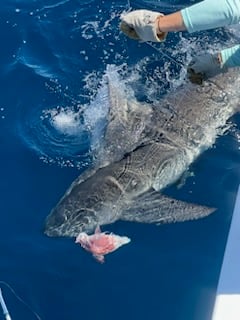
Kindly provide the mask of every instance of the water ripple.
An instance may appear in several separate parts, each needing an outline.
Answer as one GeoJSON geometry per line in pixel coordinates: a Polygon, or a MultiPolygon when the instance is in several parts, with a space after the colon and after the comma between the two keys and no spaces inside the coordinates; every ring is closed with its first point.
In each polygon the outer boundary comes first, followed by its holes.
{"type": "Polygon", "coordinates": [[[89,147],[89,133],[81,120],[81,116],[80,113],[76,112],[70,107],[65,107],[65,108],[57,106],[55,108],[43,110],[40,106],[39,109],[27,114],[23,115],[19,123],[19,133],[26,144],[32,149],[45,161],[52,163],[56,163],[62,166],[70,166],[83,167],[88,165],[90,160],[89,147]]]}

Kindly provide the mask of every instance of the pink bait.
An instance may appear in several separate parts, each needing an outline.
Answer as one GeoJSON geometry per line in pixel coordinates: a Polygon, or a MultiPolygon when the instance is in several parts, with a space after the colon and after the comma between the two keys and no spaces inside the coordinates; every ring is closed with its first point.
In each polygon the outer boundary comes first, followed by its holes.
{"type": "Polygon", "coordinates": [[[86,250],[92,253],[96,260],[103,264],[104,261],[104,255],[105,255],[112,252],[116,250],[123,245],[128,243],[131,241],[128,237],[124,236],[119,236],[112,233],[101,232],[100,227],[97,227],[94,234],[93,235],[89,235],[85,232],[81,232],[77,237],[75,243],[80,243],[81,246],[86,250]]]}

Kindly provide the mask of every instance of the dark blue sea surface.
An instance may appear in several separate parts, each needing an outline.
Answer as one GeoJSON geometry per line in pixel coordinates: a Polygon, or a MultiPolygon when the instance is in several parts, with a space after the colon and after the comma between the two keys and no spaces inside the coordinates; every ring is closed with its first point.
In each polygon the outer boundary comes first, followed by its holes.
{"type": "MultiPolygon", "coordinates": [[[[240,176],[238,116],[230,120],[237,125],[219,138],[214,146],[199,157],[189,170],[194,174],[189,176],[180,189],[176,184],[166,190],[167,194],[185,200],[219,208],[211,217],[196,221],[159,226],[120,222],[110,225],[104,229],[131,237],[132,242],[106,257],[106,263],[101,265],[74,243],[74,239],[60,238],[48,238],[43,234],[44,220],[73,180],[93,162],[93,144],[97,144],[103,128],[105,106],[94,100],[101,87],[103,77],[109,67],[128,79],[139,100],[151,102],[160,99],[163,94],[183,81],[187,64],[196,52],[217,49],[225,40],[225,33],[220,30],[189,35],[185,33],[172,33],[164,44],[151,46],[126,39],[118,30],[119,15],[130,7],[152,9],[166,13],[175,11],[195,2],[193,1],[156,1],[46,0],[2,0],[0,8],[0,91],[0,135],[1,149],[0,212],[1,216],[0,247],[0,280],[7,282],[16,292],[43,320],[104,319],[119,319],[209,320],[211,316],[225,245],[240,176]]],[[[1,285],[12,319],[36,319],[30,310],[15,297],[5,285],[1,285]]]]}

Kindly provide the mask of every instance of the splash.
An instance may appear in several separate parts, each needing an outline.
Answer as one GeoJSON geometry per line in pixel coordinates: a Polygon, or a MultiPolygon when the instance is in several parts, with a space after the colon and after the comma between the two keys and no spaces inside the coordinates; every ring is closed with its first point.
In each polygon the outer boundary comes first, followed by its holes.
{"type": "MultiPolygon", "coordinates": [[[[110,107],[109,103],[108,88],[106,78],[107,71],[103,77],[98,81],[93,82],[89,80],[95,78],[90,75],[86,78],[86,86],[84,89],[90,93],[83,98],[71,98],[71,95],[57,81],[55,88],[50,91],[55,95],[61,95],[71,104],[67,106],[56,105],[51,108],[45,108],[40,105],[26,111],[22,110],[18,124],[20,134],[26,144],[38,154],[45,163],[54,164],[65,166],[76,167],[80,169],[90,165],[93,159],[93,155],[96,149],[100,147],[106,124],[107,115],[110,107]],[[80,103],[84,100],[88,100],[88,103],[80,103]],[[92,99],[88,98],[93,95],[92,99]]],[[[117,68],[108,73],[117,74],[117,68]]],[[[112,81],[120,81],[118,76],[116,79],[112,78],[112,81]]]]}
{"type": "Polygon", "coordinates": [[[66,135],[77,135],[82,133],[82,130],[79,117],[79,113],[75,113],[74,110],[61,108],[60,111],[54,110],[49,110],[50,119],[51,123],[55,129],[62,133],[66,135]]]}

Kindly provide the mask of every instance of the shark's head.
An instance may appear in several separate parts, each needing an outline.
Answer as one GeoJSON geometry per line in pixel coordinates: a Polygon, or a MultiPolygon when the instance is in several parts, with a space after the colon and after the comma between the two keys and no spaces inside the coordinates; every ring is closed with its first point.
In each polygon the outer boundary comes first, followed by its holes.
{"type": "Polygon", "coordinates": [[[45,225],[45,229],[44,233],[48,236],[53,237],[66,236],[73,237],[77,236],[81,232],[91,232],[98,226],[98,221],[96,212],[93,207],[88,208],[86,199],[81,202],[77,199],[72,198],[70,194],[70,196],[64,197],[50,213],[46,219],[45,225]]]}
{"type": "Polygon", "coordinates": [[[46,219],[45,226],[45,234],[52,237],[65,236],[74,237],[83,232],[90,233],[94,231],[96,227],[114,222],[117,218],[116,199],[119,195],[119,188],[111,184],[111,180],[109,181],[105,175],[103,170],[99,170],[98,172],[88,179],[84,181],[75,181],[56,206],[52,210],[46,219]]]}

